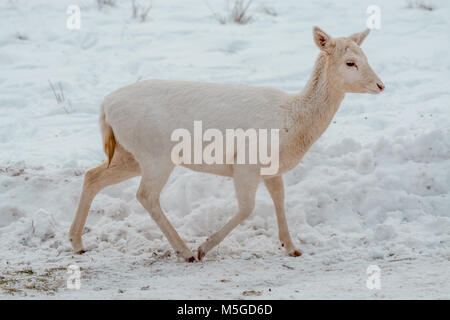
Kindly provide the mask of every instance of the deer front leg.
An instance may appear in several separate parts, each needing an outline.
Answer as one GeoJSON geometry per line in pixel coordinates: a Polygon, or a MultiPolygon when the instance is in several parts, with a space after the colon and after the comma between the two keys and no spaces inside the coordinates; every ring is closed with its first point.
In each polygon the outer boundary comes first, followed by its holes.
{"type": "Polygon", "coordinates": [[[259,168],[254,166],[242,165],[235,165],[233,168],[233,178],[235,187],[235,191],[238,202],[238,206],[239,210],[237,214],[230,219],[222,228],[210,236],[198,249],[198,260],[201,260],[206,254],[210,250],[217,245],[236,227],[247,218],[248,218],[254,209],[255,197],[260,178],[259,173],[259,168]]]}
{"type": "Polygon", "coordinates": [[[274,203],[279,231],[279,238],[282,245],[290,256],[299,256],[303,253],[296,249],[291,239],[289,232],[285,214],[284,201],[284,188],[283,181],[281,176],[278,176],[265,179],[264,182],[271,196],[274,203]]]}
{"type": "Polygon", "coordinates": [[[147,168],[145,166],[142,170],[142,179],[137,194],[137,199],[148,212],[167,239],[177,255],[189,262],[194,262],[195,258],[191,250],[188,249],[186,245],[165,215],[160,205],[160,193],[168,179],[173,166],[169,165],[166,169],[163,164],[159,167],[155,168],[147,168]]]}

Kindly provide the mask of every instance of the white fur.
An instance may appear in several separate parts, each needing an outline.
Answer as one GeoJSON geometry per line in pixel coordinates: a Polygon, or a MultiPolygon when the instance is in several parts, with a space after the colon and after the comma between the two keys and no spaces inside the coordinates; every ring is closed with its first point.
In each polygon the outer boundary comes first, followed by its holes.
{"type": "MultiPolygon", "coordinates": [[[[220,129],[224,134],[226,129],[241,128],[245,130],[251,128],[282,128],[286,120],[286,111],[280,107],[291,95],[272,88],[254,87],[246,85],[224,85],[208,83],[156,80],[148,80],[125,87],[114,92],[106,97],[103,106],[106,121],[113,129],[116,140],[139,161],[144,161],[151,154],[156,154],[170,156],[170,151],[175,143],[170,141],[171,134],[175,129],[184,128],[192,132],[194,121],[202,120],[203,130],[210,128],[220,129]]],[[[220,174],[231,169],[230,165],[210,165],[206,166],[192,165],[185,165],[197,170],[220,174]]]]}
{"type": "MultiPolygon", "coordinates": [[[[170,157],[174,143],[170,139],[173,131],[181,127],[192,131],[195,120],[203,121],[203,129],[216,128],[223,132],[227,129],[280,129],[279,172],[275,175],[262,177],[275,205],[280,240],[290,255],[297,256],[301,254],[295,247],[290,237],[284,210],[284,189],[281,175],[295,166],[328,126],[347,92],[380,93],[385,87],[369,66],[367,59],[359,46],[369,32],[358,33],[346,38],[333,38],[315,26],[313,34],[315,43],[322,51],[316,62],[310,79],[302,92],[294,95],[272,88],[238,85],[156,80],[142,81],[120,89],[107,96],[101,107],[100,122],[104,136],[114,136],[118,145],[109,169],[105,164],[88,172],[77,212],[70,233],[72,244],[76,250],[82,250],[81,234],[91,202],[96,193],[107,185],[116,183],[137,175],[143,175],[136,197],[148,211],[166,236],[178,255],[193,262],[193,256],[165,216],[159,204],[159,196],[174,166],[170,157]],[[347,66],[350,61],[355,66],[347,66]]],[[[186,165],[189,169],[233,177],[239,208],[238,213],[219,230],[208,238],[198,249],[199,260],[253,211],[256,190],[260,181],[260,165],[206,164],[186,165]]]]}

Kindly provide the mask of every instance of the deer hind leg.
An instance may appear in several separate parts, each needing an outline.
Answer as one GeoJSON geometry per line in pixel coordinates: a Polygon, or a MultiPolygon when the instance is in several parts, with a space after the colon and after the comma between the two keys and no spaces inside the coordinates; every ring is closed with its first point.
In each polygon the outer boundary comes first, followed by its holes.
{"type": "Polygon", "coordinates": [[[209,237],[198,249],[198,259],[201,260],[206,254],[210,250],[217,245],[235,228],[247,218],[250,216],[254,208],[255,197],[260,177],[259,172],[259,168],[253,166],[239,165],[235,165],[233,168],[233,178],[235,187],[235,191],[238,203],[238,213],[234,216],[220,229],[209,237]]]}
{"type": "Polygon", "coordinates": [[[189,262],[194,262],[195,260],[193,253],[188,248],[168,219],[164,213],[160,205],[160,194],[168,179],[173,168],[173,165],[170,160],[162,162],[160,158],[159,161],[150,161],[156,165],[144,166],[142,172],[142,179],[137,194],[137,199],[148,212],[165,236],[178,256],[189,262]]]}
{"type": "Polygon", "coordinates": [[[82,191],[77,210],[69,232],[69,238],[73,248],[77,253],[85,253],[82,241],[82,231],[86,221],[92,201],[99,192],[105,187],[116,184],[136,176],[140,175],[140,169],[138,164],[132,155],[121,146],[117,145],[110,167],[108,168],[106,162],[97,167],[90,170],[85,174],[85,177],[82,191]]]}
{"type": "Polygon", "coordinates": [[[300,256],[301,252],[296,249],[291,239],[289,232],[285,214],[284,201],[284,188],[283,181],[281,176],[275,176],[277,177],[269,178],[265,179],[264,182],[271,196],[274,203],[279,231],[279,238],[282,245],[290,256],[300,256]]]}

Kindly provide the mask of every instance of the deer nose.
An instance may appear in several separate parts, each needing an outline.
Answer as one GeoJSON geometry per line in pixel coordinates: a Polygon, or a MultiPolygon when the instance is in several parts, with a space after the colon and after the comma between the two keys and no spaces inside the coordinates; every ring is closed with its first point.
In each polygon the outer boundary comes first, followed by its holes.
{"type": "Polygon", "coordinates": [[[384,91],[385,87],[385,85],[381,82],[377,82],[377,87],[379,88],[380,92],[384,91]]]}

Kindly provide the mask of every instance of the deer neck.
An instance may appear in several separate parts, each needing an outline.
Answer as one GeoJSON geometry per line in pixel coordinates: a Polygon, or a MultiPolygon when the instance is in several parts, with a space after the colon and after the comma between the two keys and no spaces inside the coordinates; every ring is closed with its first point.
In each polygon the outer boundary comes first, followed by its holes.
{"type": "Polygon", "coordinates": [[[325,53],[321,53],[315,63],[313,71],[311,76],[305,87],[298,96],[297,103],[294,103],[293,108],[294,112],[299,118],[303,127],[306,129],[311,129],[317,126],[321,128],[326,129],[337,111],[345,95],[344,92],[334,87],[330,77],[328,57],[325,53]],[[301,120],[308,120],[307,122],[301,120]]]}
{"type": "Polygon", "coordinates": [[[344,92],[334,87],[329,75],[329,66],[328,57],[325,53],[321,53],[315,63],[312,74],[304,89],[287,103],[288,117],[286,128],[288,149],[295,152],[301,158],[309,148],[322,134],[329,125],[338,109],[345,96],[344,92]]]}

